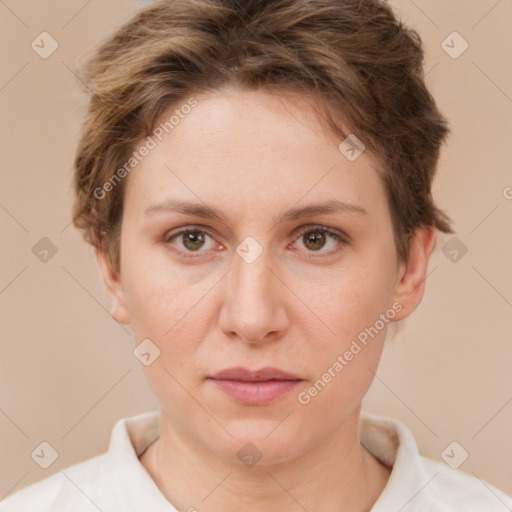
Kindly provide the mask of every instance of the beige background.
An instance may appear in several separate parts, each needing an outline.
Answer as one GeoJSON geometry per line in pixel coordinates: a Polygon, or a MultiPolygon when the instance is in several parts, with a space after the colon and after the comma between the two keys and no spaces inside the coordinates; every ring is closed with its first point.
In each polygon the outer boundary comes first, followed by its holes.
{"type": "MultiPolygon", "coordinates": [[[[76,62],[142,4],[117,0],[86,0],[34,2],[7,0],[0,2],[2,57],[0,76],[1,158],[0,222],[2,233],[0,288],[1,321],[0,446],[0,497],[107,449],[111,429],[116,420],[157,407],[135,358],[130,332],[111,319],[92,251],[70,224],[72,162],[84,101],[71,70],[76,62]],[[30,456],[41,441],[48,441],[60,455],[48,469],[41,469],[30,456]],[[41,59],[30,44],[42,31],[48,31],[60,46],[48,59],[41,59]],[[31,251],[40,238],[50,238],[58,252],[44,264],[31,251]]],[[[470,455],[460,468],[512,494],[512,362],[511,333],[512,292],[510,219],[512,204],[511,152],[512,73],[508,60],[511,44],[512,3],[508,0],[396,0],[393,4],[406,22],[420,31],[426,47],[427,80],[440,107],[451,122],[452,134],[442,158],[434,192],[441,207],[446,208],[456,223],[457,237],[468,249],[467,254],[454,263],[441,250],[451,236],[440,236],[431,260],[424,301],[394,340],[390,338],[375,380],[364,404],[367,410],[399,419],[415,433],[422,454],[440,461],[442,451],[455,439],[470,455]],[[441,42],[455,30],[470,44],[467,50],[455,60],[442,49],[441,42]]]]}

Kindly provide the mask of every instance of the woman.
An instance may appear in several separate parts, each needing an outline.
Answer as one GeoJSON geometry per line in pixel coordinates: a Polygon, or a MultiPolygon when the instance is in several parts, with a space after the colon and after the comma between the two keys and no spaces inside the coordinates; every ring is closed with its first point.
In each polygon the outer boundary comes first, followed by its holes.
{"type": "Polygon", "coordinates": [[[9,497],[1,504],[3,512],[18,510],[284,511],[395,511],[502,510],[512,502],[505,494],[447,466],[421,457],[410,432],[398,422],[361,412],[361,402],[377,369],[388,327],[408,316],[422,300],[428,262],[437,230],[451,232],[449,218],[433,204],[431,187],[447,126],[421,76],[423,54],[418,34],[405,28],[380,0],[296,0],[292,1],[178,0],[148,6],[104,43],[89,63],[82,77],[90,93],[89,108],[76,158],[74,223],[94,247],[115,320],[132,326],[139,359],[161,410],[117,422],[108,452],[60,472],[9,497]]]}

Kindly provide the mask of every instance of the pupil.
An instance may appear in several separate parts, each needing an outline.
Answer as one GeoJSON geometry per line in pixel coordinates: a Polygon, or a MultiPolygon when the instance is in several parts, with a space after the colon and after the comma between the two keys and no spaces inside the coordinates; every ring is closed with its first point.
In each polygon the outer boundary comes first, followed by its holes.
{"type": "Polygon", "coordinates": [[[326,238],[325,233],[319,232],[310,232],[313,234],[306,234],[304,237],[305,245],[309,248],[313,250],[318,250],[322,248],[325,244],[326,238]]]}

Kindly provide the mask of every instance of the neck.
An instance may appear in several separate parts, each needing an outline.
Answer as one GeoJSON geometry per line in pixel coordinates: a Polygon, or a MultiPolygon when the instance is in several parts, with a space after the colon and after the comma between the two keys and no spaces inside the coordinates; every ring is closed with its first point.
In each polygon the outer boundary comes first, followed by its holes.
{"type": "Polygon", "coordinates": [[[276,464],[246,466],[240,463],[220,458],[192,439],[179,429],[165,413],[161,412],[160,438],[145,451],[140,460],[163,494],[178,510],[209,512],[221,510],[227,512],[245,510],[270,512],[286,510],[318,510],[327,511],[351,510],[359,512],[369,511],[386,485],[391,470],[379,462],[360,444],[358,435],[359,415],[359,410],[328,438],[318,443],[315,448],[292,459],[276,464]]]}

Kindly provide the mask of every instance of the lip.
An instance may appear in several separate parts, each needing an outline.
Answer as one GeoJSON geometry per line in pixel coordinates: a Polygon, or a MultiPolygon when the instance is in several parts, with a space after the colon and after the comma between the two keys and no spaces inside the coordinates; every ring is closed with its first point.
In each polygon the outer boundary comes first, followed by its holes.
{"type": "Polygon", "coordinates": [[[239,367],[221,371],[209,378],[223,392],[242,404],[251,405],[264,405],[269,403],[289,392],[298,384],[303,381],[299,377],[295,375],[277,368],[268,367],[257,370],[250,370],[239,367]]]}
{"type": "Polygon", "coordinates": [[[273,380],[282,380],[280,381],[289,380],[303,380],[296,375],[290,373],[273,367],[267,367],[257,370],[251,370],[241,367],[237,367],[235,368],[225,369],[215,374],[212,378],[220,380],[233,380],[251,382],[257,382],[273,380]]]}

